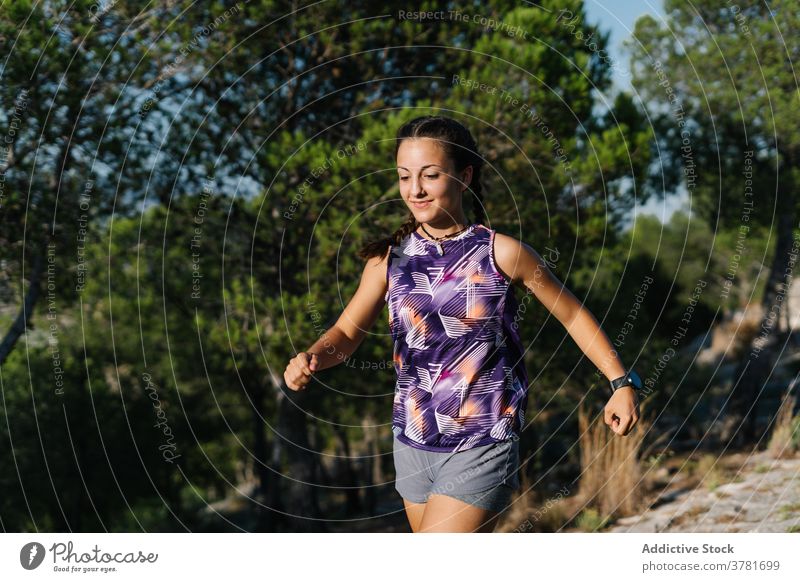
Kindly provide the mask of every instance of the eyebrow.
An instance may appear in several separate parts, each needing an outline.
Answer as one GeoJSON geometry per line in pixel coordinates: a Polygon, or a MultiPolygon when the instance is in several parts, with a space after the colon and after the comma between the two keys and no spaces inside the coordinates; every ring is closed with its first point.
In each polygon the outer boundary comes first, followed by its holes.
{"type": "MultiPolygon", "coordinates": [[[[437,164],[429,164],[424,166],[423,167],[422,165],[421,170],[423,170],[429,167],[435,166],[442,167],[437,164]]],[[[397,169],[400,169],[407,170],[409,169],[401,166],[398,166],[397,169]]]]}

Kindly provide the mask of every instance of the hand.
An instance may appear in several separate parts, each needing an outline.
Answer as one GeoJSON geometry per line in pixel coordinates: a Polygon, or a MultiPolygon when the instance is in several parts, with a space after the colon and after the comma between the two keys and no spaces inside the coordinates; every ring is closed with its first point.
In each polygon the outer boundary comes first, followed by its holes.
{"type": "Polygon", "coordinates": [[[311,376],[317,369],[319,365],[319,360],[317,354],[309,354],[305,352],[301,352],[291,359],[284,372],[284,378],[288,387],[293,390],[297,391],[305,389],[306,385],[310,382],[311,376]]]}
{"type": "Polygon", "coordinates": [[[621,436],[627,436],[636,423],[639,419],[639,404],[636,390],[630,386],[623,386],[615,391],[604,408],[604,421],[614,432],[621,436]]]}

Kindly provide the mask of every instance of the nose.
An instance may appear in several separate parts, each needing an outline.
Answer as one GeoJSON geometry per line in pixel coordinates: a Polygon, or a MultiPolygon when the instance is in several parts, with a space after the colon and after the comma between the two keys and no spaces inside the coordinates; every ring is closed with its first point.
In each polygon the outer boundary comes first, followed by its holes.
{"type": "Polygon", "coordinates": [[[421,181],[413,177],[411,179],[411,183],[409,192],[412,197],[423,197],[424,193],[421,187],[421,181]]]}

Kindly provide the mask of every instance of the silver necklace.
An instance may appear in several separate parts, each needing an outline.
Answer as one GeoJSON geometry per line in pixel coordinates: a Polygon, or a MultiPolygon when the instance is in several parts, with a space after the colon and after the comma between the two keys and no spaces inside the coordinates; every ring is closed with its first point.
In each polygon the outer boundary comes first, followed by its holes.
{"type": "Polygon", "coordinates": [[[441,237],[436,237],[430,234],[425,227],[423,223],[419,223],[425,233],[432,239],[437,248],[438,253],[441,257],[444,253],[444,250],[442,246],[440,241],[453,237],[465,231],[469,228],[469,224],[462,229],[456,232],[445,235],[441,237]]]}

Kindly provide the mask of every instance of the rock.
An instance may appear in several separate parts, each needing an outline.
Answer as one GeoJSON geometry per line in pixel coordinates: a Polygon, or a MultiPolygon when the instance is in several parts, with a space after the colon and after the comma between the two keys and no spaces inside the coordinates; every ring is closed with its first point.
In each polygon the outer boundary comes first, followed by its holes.
{"type": "Polygon", "coordinates": [[[690,491],[682,490],[666,493],[644,514],[618,519],[607,532],[775,532],[784,533],[800,526],[800,458],[774,460],[764,451],[749,456],[738,476],[742,481],[722,484],[711,491],[704,484],[690,491]]]}

